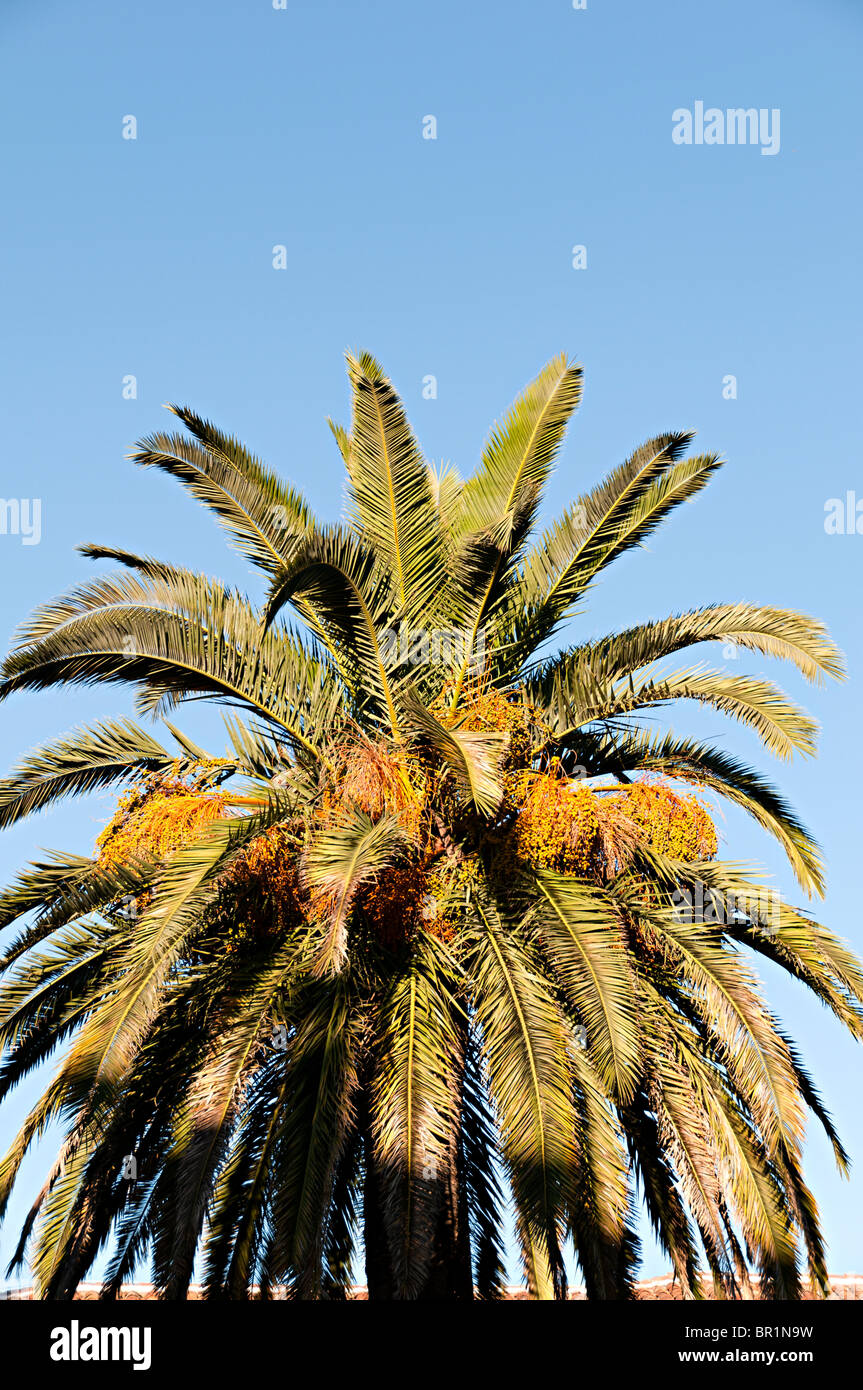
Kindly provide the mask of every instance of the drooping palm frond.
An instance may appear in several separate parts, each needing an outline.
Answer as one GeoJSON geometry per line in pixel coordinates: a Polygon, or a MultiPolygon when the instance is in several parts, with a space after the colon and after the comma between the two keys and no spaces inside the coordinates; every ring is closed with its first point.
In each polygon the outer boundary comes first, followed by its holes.
{"type": "Polygon", "coordinates": [[[145,730],[130,721],[109,721],[89,727],[76,730],[61,740],[30,754],[12,770],[8,778],[0,780],[0,827],[8,826],[68,794],[81,794],[125,780],[136,774],[168,768],[176,761],[163,746],[145,730]]]}
{"type": "Polygon", "coordinates": [[[476,1011],[492,1095],[502,1135],[502,1153],[517,1202],[519,1239],[532,1294],[540,1299],[551,1299],[565,1280],[561,1250],[567,1210],[574,1204],[575,1146],[576,1121],[566,1052],[573,1045],[567,1022],[531,962],[516,932],[505,926],[493,901],[476,899],[474,906],[477,924],[471,965],[476,1011]]]}
{"type": "Polygon", "coordinates": [[[569,1054],[573,1072],[578,1144],[575,1179],[575,1202],[569,1214],[570,1233],[588,1297],[609,1300],[629,1299],[634,1296],[634,1281],[640,1246],[636,1232],[633,1194],[625,1141],[626,1128],[620,1114],[601,1085],[587,1050],[579,1045],[569,1054]]]}
{"type": "Polygon", "coordinates": [[[499,1176],[499,1150],[498,1137],[488,1097],[488,1089],[479,1048],[475,1038],[469,1037],[463,1059],[461,1086],[459,1167],[462,1175],[473,1258],[471,1272],[477,1299],[494,1302],[503,1297],[505,1276],[505,1251],[502,1227],[503,1223],[504,1197],[499,1176]]]}
{"type": "Polygon", "coordinates": [[[525,895],[535,903],[534,918],[542,945],[549,958],[553,977],[560,983],[585,1030],[587,1050],[597,1072],[610,1095],[623,1104],[630,1100],[641,1065],[636,995],[624,946],[623,924],[615,911],[614,903],[601,890],[570,875],[557,874],[547,871],[535,874],[531,890],[525,895]]]}
{"type": "MultiPolygon", "coordinates": [[[[702,642],[718,642],[794,663],[808,680],[819,684],[826,675],[835,679],[842,677],[844,669],[841,653],[829,637],[822,623],[793,611],[744,604],[716,605],[634,627],[585,644],[579,650],[586,664],[616,677],[633,674],[663,658],[702,642]]],[[[554,660],[540,664],[539,672],[554,670],[554,660]]]]}
{"type": "Polygon", "coordinates": [[[643,731],[615,730],[612,737],[606,739],[600,757],[607,757],[606,767],[610,770],[657,772],[695,784],[706,791],[718,794],[744,810],[781,844],[798,882],[809,895],[824,893],[824,872],[822,856],[817,843],[786,801],[760,774],[725,752],[696,741],[677,738],[673,734],[651,735],[643,731]]]}
{"type": "Polygon", "coordinates": [[[170,407],[193,437],[157,433],[142,440],[131,458],[138,466],[156,468],[180,480],[193,496],[214,512],[240,552],[268,574],[276,575],[289,557],[298,538],[315,526],[308,504],[295,489],[286,485],[238,442],[185,407],[170,407]]]}
{"type": "Polygon", "coordinates": [[[47,1059],[80,1025],[83,1010],[95,987],[104,987],[110,975],[105,966],[112,942],[91,925],[76,925],[54,934],[48,949],[28,956],[25,964],[10,975],[4,992],[3,1011],[0,1021],[0,1042],[8,1050],[0,1074],[0,1101],[33,1069],[47,1059]]]}
{"type": "Polygon", "coordinates": [[[746,676],[730,676],[720,670],[692,668],[645,681],[629,690],[616,690],[607,703],[592,716],[596,719],[610,719],[678,700],[692,700],[715,708],[754,730],[769,751],[779,758],[787,760],[796,752],[814,755],[817,724],[773,683],[746,676]]]}
{"type": "Polygon", "coordinates": [[[385,871],[405,843],[405,831],[396,816],[385,816],[376,822],[363,812],[353,812],[347,824],[320,834],[306,855],[305,875],[316,896],[322,921],[320,940],[316,947],[312,969],[315,974],[337,973],[345,962],[348,918],[353,901],[359,889],[385,871]]]}
{"type": "Polygon", "coordinates": [[[269,1229],[260,1249],[259,1268],[264,1288],[288,1276],[297,1295],[310,1298],[319,1292],[320,1262],[328,1207],[340,1160],[352,1138],[357,1078],[365,1020],[348,978],[343,976],[318,981],[309,995],[284,1065],[288,1072],[287,1093],[278,1113],[278,1130],[272,1150],[272,1187],[269,1229]]]}
{"type": "Polygon", "coordinates": [[[698,861],[693,863],[671,860],[653,852],[650,856],[655,877],[678,895],[683,915],[700,912],[707,921],[718,923],[729,940],[745,943],[749,949],[781,965],[813,990],[855,1036],[861,1036],[861,1010],[859,1001],[863,992],[863,971],[850,948],[832,932],[786,902],[776,889],[767,889],[752,867],[723,861],[698,861]]]}
{"type": "Polygon", "coordinates": [[[398,738],[398,726],[392,687],[392,658],[388,658],[383,638],[395,612],[390,576],[380,574],[375,553],[338,527],[318,531],[299,546],[290,566],[285,568],[275,582],[264,618],[269,625],[285,603],[293,602],[312,612],[323,640],[360,705],[370,700],[373,712],[387,719],[392,733],[398,738]]]}
{"type": "Polygon", "coordinates": [[[503,793],[500,766],[507,744],[507,737],[504,733],[473,731],[442,723],[409,691],[403,697],[406,724],[418,740],[429,745],[453,774],[463,794],[485,815],[493,815],[500,804],[503,793]]]}
{"type": "Polygon", "coordinates": [[[315,716],[329,722],[333,712],[320,709],[330,670],[290,635],[262,634],[256,611],[226,589],[192,575],[166,582],[120,574],[82,587],[37,614],[0,670],[0,700],[20,689],[40,689],[63,684],[127,683],[138,687],[138,702],[143,713],[164,713],[194,695],[233,701],[281,727],[286,742],[317,758],[315,716]]]}
{"type": "Polygon", "coordinates": [[[62,1078],[71,1096],[92,1095],[111,1099],[158,1006],[159,991],[176,962],[190,933],[196,929],[201,908],[212,901],[220,876],[247,843],[282,817],[285,804],[277,792],[263,811],[251,815],[211,822],[202,837],[170,858],[157,880],[152,902],[136,920],[134,932],[122,943],[113,963],[122,984],[101,1000],[84,1024],[63,1067],[62,1078]]]}
{"type": "Polygon", "coordinates": [[[174,1125],[171,1148],[166,1155],[166,1163],[175,1165],[176,1206],[183,1214],[182,1221],[175,1223],[171,1256],[172,1277],[165,1289],[166,1297],[175,1297],[186,1291],[191,1280],[195,1256],[210,1205],[214,1176],[220,1171],[235,1122],[245,1100],[245,1094],[258,1063],[257,1056],[265,1026],[282,991],[297,971],[297,953],[293,942],[279,944],[264,961],[258,961],[244,994],[218,1017],[218,1028],[209,1057],[199,1068],[174,1125]]]}

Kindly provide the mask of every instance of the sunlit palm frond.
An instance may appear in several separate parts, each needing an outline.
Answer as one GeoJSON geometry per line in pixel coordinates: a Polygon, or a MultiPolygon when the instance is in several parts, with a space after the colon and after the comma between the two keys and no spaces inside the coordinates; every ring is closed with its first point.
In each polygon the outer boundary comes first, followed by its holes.
{"type": "Polygon", "coordinates": [[[30,754],[12,770],[7,778],[0,780],[0,827],[8,826],[70,794],[82,794],[126,780],[137,774],[169,768],[175,760],[163,746],[140,726],[125,720],[107,722],[75,730],[64,738],[30,754]]]}
{"type": "Polygon", "coordinates": [[[315,974],[338,973],[344,964],[347,952],[348,920],[355,896],[361,887],[386,871],[405,843],[405,832],[397,817],[388,815],[375,822],[363,812],[354,812],[345,825],[319,833],[307,851],[305,862],[305,876],[314,893],[320,924],[320,938],[315,944],[312,968],[315,974]]]}
{"type": "Polygon", "coordinates": [[[573,876],[546,871],[535,875],[529,899],[535,903],[534,920],[555,979],[562,985],[585,1031],[584,1044],[599,1075],[610,1094],[623,1103],[631,1097],[641,1064],[640,1035],[637,1001],[624,944],[623,926],[612,900],[600,889],[573,876]]]}
{"type": "Polygon", "coordinates": [[[287,485],[240,444],[186,407],[170,406],[193,437],[156,433],[142,440],[131,457],[141,467],[156,468],[178,479],[196,499],[213,511],[241,553],[271,575],[275,575],[289,557],[297,539],[314,526],[314,519],[307,503],[295,489],[287,485]]]}
{"type": "Polygon", "coordinates": [[[392,660],[387,654],[384,633],[394,620],[395,610],[391,579],[380,573],[375,553],[338,526],[316,532],[299,546],[292,562],[275,580],[265,616],[268,625],[288,601],[312,612],[323,640],[350,685],[355,701],[361,706],[370,701],[373,711],[388,721],[390,732],[399,736],[392,686],[392,660]]]}
{"type": "Polygon", "coordinates": [[[442,539],[428,472],[406,418],[401,401],[379,364],[366,352],[356,357],[348,355],[348,373],[352,389],[353,413],[346,461],[360,535],[375,551],[382,566],[392,575],[397,605],[409,618],[421,615],[429,610],[440,583],[443,558],[442,539]]]}

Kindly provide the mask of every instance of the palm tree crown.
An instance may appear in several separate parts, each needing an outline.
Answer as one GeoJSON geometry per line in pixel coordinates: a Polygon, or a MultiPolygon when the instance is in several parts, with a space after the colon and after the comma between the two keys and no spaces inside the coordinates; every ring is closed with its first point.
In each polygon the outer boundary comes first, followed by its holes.
{"type": "Polygon", "coordinates": [[[644,727],[643,713],[691,699],[741,720],[780,758],[814,752],[815,724],[771,682],[691,663],[670,670],[663,658],[714,641],[790,661],[812,682],[842,675],[842,659],[820,623],[789,610],[723,603],[547,652],[600,573],[708,483],[721,460],[689,453],[689,433],[652,438],[534,539],[540,497],[582,388],[579,366],[554,358],[493,430],[473,477],[426,466],[393,387],[370,355],[347,358],[353,405],[350,429],[331,426],[348,473],[350,511],[342,525],[320,525],[303,498],[236,441],[186,408],[173,408],[186,432],[145,438],[133,461],[172,475],[209,509],[269,584],[264,603],[174,564],[92,544],[83,553],[118,567],[43,607],[23,626],[0,674],[0,693],[109,682],[134,687],[139,716],[162,722],[164,736],[128,718],[80,728],[28,755],[0,785],[0,824],[7,826],[69,795],[126,787],[90,858],[60,852],[28,867],[0,897],[0,926],[27,919],[2,956],[0,1098],[58,1049],[59,1065],[0,1166],[0,1209],[4,1211],[27,1148],[56,1121],[66,1136],[25,1224],[13,1265],[31,1256],[41,1296],[67,1299],[107,1245],[106,1298],[148,1257],[163,1297],[185,1298],[198,1258],[208,1296],[242,1298],[284,1282],[295,1297],[344,1297],[362,1238],[371,1297],[498,1297],[502,1289],[507,1192],[531,1295],[565,1297],[568,1247],[593,1298],[628,1297],[637,1266],[636,1187],[687,1296],[701,1296],[705,1268],[718,1294],[735,1294],[756,1271],[768,1295],[798,1297],[804,1272],[826,1289],[823,1241],[800,1161],[807,1111],[823,1123],[841,1169],[847,1156],[798,1054],[765,1001],[747,953],[762,954],[807,984],[857,1038],[863,1035],[863,973],[834,934],[763,888],[748,866],[720,860],[709,799],[730,800],[779,841],[805,894],[823,893],[823,862],[808,831],[765,778],[709,744],[644,727]],[[178,704],[199,698],[224,706],[227,747],[214,757],[171,722],[178,704]]]}

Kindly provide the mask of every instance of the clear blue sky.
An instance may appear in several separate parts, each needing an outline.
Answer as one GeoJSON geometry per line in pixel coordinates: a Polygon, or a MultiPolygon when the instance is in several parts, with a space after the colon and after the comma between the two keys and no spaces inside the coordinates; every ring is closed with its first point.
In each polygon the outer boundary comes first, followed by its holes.
{"type": "MultiPolygon", "coordinates": [[[[401,391],[428,457],[472,466],[490,423],[549,356],[565,348],[585,363],[586,392],[549,497],[549,511],[565,504],[652,432],[689,427],[730,462],[708,491],[596,589],[580,630],[585,636],[703,602],[743,600],[798,607],[825,618],[850,659],[850,682],[815,692],[777,666],[777,677],[824,725],[818,760],[773,768],[751,734],[685,709],[673,713],[676,728],[719,734],[724,745],[771,772],[815,828],[827,852],[830,888],[823,919],[863,950],[859,910],[861,746],[857,716],[863,667],[859,604],[863,536],[824,534],[825,501],[862,487],[859,394],[861,167],[858,99],[863,13],[859,0],[592,1],[580,12],[567,0],[437,0],[437,4],[290,0],[150,0],[145,4],[4,0],[0,28],[2,164],[2,497],[42,499],[41,543],[0,534],[0,642],[31,607],[93,570],[72,549],[80,541],[112,542],[255,584],[210,521],[170,480],[136,472],[123,456],[138,435],[166,425],[162,402],[184,401],[242,438],[303,488],[321,514],[334,519],[342,505],[341,465],[324,416],[348,411],[341,351],[363,346],[381,358],[401,391]],[[673,143],[672,112],[695,105],[780,109],[781,149],[673,143]],[[438,399],[422,399],[425,375],[438,377],[438,399]],[[273,246],[287,247],[287,269],[272,269],[273,246]],[[587,269],[571,268],[575,244],[587,247],[587,269]],[[137,400],[123,400],[123,377],[137,377],[137,400]],[[125,116],[136,116],[137,140],[121,138],[125,116]],[[421,138],[426,115],[437,118],[437,140],[421,138]],[[722,398],[726,375],[738,378],[737,400],[722,398]]],[[[800,989],[769,972],[769,994],[797,1038],[857,1163],[851,1183],[838,1180],[825,1144],[813,1131],[807,1170],[822,1207],[833,1271],[863,1270],[863,1118],[860,1052],[800,989]]],[[[3,768],[36,743],[90,717],[120,712],[123,698],[108,690],[17,698],[0,710],[3,768]]],[[[0,876],[5,881],[43,845],[88,851],[111,806],[104,797],[60,808],[0,839],[0,876]]],[[[748,823],[729,814],[727,855],[761,862],[785,890],[794,889],[777,850],[748,823]]],[[[3,1111],[7,1136],[35,1094],[32,1086],[3,1111]]],[[[663,1273],[667,1261],[648,1243],[644,1273],[663,1273]]],[[[22,1198],[0,1242],[3,1266],[22,1198]]],[[[35,1183],[45,1155],[27,1169],[35,1183]]]]}

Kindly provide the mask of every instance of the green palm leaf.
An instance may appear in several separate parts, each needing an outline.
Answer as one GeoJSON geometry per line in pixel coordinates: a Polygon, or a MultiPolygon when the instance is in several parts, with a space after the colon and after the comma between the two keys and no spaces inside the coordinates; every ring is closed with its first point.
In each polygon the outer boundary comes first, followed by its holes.
{"type": "Polygon", "coordinates": [[[383,567],[392,575],[397,605],[409,616],[419,615],[429,607],[438,586],[443,554],[437,514],[427,470],[407,421],[401,401],[377,362],[366,352],[357,357],[348,356],[348,373],[352,388],[353,412],[349,442],[344,439],[352,502],[355,508],[360,533],[375,551],[383,567]]]}
{"type": "Polygon", "coordinates": [[[276,575],[291,553],[297,539],[314,526],[314,519],[305,501],[295,489],[287,486],[239,443],[185,407],[171,406],[171,410],[182,422],[194,438],[158,433],[143,439],[131,457],[141,467],[156,468],[178,479],[196,499],[213,511],[240,552],[270,575],[276,575]]]}
{"type": "Polygon", "coordinates": [[[548,954],[554,977],[562,985],[586,1032],[585,1045],[601,1079],[611,1095],[625,1103],[632,1095],[641,1064],[636,996],[624,946],[623,926],[612,901],[598,889],[571,876],[546,872],[535,875],[532,898],[536,903],[534,918],[544,950],[548,954]]]}

